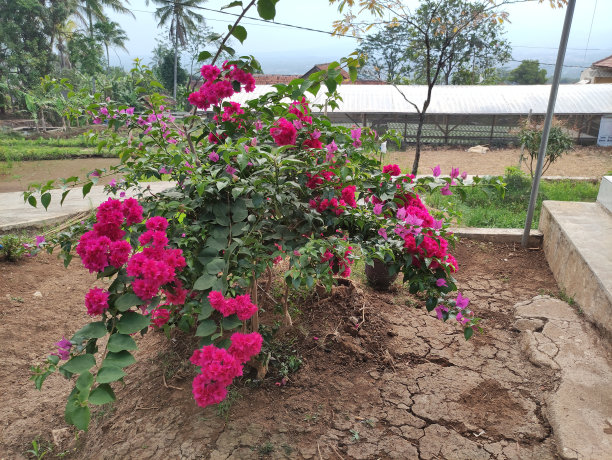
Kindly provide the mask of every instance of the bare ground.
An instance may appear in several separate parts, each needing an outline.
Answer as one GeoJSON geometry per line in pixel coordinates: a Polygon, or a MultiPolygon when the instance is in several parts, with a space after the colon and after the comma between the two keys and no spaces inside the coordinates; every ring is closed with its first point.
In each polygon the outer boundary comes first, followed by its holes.
{"type": "MultiPolygon", "coordinates": [[[[475,312],[482,317],[485,331],[466,343],[455,324],[443,324],[410,299],[402,287],[382,294],[360,285],[338,287],[330,297],[311,296],[296,303],[299,313],[291,330],[279,330],[276,338],[285,345],[292,336],[291,352],[302,356],[304,363],[284,386],[272,371],[266,380],[257,383],[250,374],[235,385],[233,401],[224,413],[213,407],[199,409],[189,391],[193,368],[182,366],[194,346],[178,336],[169,343],[161,333],[151,333],[139,340],[138,363],[128,369],[125,386],[115,385],[118,401],[95,411],[90,432],[80,434],[76,443],[72,434],[46,458],[63,453],[69,458],[84,459],[147,458],[218,459],[283,458],[516,459],[556,459],[551,430],[541,411],[546,395],[555,390],[557,380],[553,370],[533,366],[517,347],[518,332],[512,329],[514,303],[558,290],[541,251],[528,251],[511,246],[465,241],[458,244],[455,254],[460,263],[458,286],[471,299],[475,312]],[[356,330],[353,318],[365,318],[364,326],[356,330]]],[[[3,402],[0,406],[0,458],[21,458],[36,437],[51,447],[52,430],[66,428],[62,407],[72,384],[54,375],[40,394],[28,380],[30,365],[38,362],[62,335],[68,336],[87,321],[82,298],[95,279],[75,262],[67,271],[54,257],[42,254],[14,265],[0,262],[0,345],[5,359],[0,374],[3,402]]],[[[261,302],[268,325],[275,320],[273,304],[261,302]]]]}
{"type": "MultiPolygon", "coordinates": [[[[30,161],[13,163],[10,167],[6,163],[0,162],[0,192],[24,191],[31,182],[45,182],[51,179],[66,178],[74,175],[82,177],[88,172],[96,168],[107,168],[120,162],[116,159],[102,158],[91,158],[87,159],[30,161]]],[[[441,165],[443,173],[449,173],[452,167],[458,167],[469,174],[486,174],[503,175],[507,166],[517,166],[521,149],[498,149],[490,151],[485,154],[471,153],[459,148],[442,148],[426,147],[422,153],[419,170],[420,174],[429,174],[436,165],[441,165]]],[[[612,148],[594,147],[576,147],[575,150],[564,156],[547,171],[547,176],[574,176],[591,177],[597,179],[612,172],[612,148]]],[[[392,153],[382,160],[386,163],[398,163],[406,173],[411,170],[414,157],[414,148],[403,152],[392,153]]],[[[101,180],[99,184],[106,184],[113,176],[101,180]]],[[[523,165],[522,170],[529,172],[528,166],[523,165]]]]}

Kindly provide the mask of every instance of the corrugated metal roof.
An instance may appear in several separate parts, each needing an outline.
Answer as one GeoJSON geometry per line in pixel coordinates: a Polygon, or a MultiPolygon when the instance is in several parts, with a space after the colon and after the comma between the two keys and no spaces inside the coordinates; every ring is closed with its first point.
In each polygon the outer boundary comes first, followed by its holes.
{"type": "MultiPolygon", "coordinates": [[[[510,114],[527,114],[531,108],[534,114],[544,114],[547,108],[551,85],[450,86],[440,85],[434,87],[430,106],[427,111],[428,114],[495,114],[499,115],[510,114]]],[[[406,101],[400,92],[393,85],[341,85],[338,91],[343,100],[338,102],[339,108],[334,112],[357,113],[416,113],[414,107],[406,101]]],[[[599,84],[595,85],[560,85],[555,108],[555,114],[612,114],[612,84],[599,84]]],[[[407,98],[421,108],[426,96],[427,87],[414,85],[397,85],[407,98]]],[[[256,87],[255,93],[238,93],[231,99],[244,104],[244,101],[275,90],[272,86],[261,85],[256,87]]],[[[324,95],[322,91],[312,103],[324,103],[324,95]]]]}

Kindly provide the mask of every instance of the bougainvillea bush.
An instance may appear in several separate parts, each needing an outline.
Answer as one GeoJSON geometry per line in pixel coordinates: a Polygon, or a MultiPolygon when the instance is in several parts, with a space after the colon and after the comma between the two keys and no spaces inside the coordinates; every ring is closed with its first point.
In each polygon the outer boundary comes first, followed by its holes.
{"type": "MultiPolygon", "coordinates": [[[[336,84],[341,81],[340,65],[348,66],[354,74],[355,58],[346,59],[304,80],[298,79],[242,104],[231,99],[234,94],[254,91],[252,72],[259,64],[252,57],[201,67],[203,83],[188,99],[197,111],[178,121],[171,114],[163,97],[144,85],[141,93],[151,109],[143,114],[109,100],[95,100],[85,110],[96,123],[107,125],[107,134],[98,146],[118,152],[123,180],[108,187],[115,195],[99,207],[94,220],[56,238],[67,264],[75,251],[86,268],[111,282],[106,288],[95,287],[85,296],[85,307],[94,320],[68,339],[62,338],[46,364],[35,369],[33,378],[39,388],[50,373],[58,370],[68,378],[77,377],[66,407],[66,420],[81,429],[88,428],[90,404],[110,403],[115,397],[111,384],[122,379],[137,347],[133,335],[155,329],[168,333],[175,327],[201,338],[190,360],[200,371],[192,384],[195,401],[202,407],[222,401],[232,380],[241,375],[246,364],[261,371],[266,366],[258,355],[262,346],[257,305],[258,282],[279,260],[286,259],[284,304],[285,325],[292,325],[286,302],[289,289],[311,289],[318,283],[330,288],[338,277],[349,276],[354,258],[364,256],[366,263],[383,262],[391,273],[403,272],[403,280],[441,320],[455,319],[469,339],[478,322],[467,306],[468,300],[457,293],[453,276],[458,264],[449,251],[452,239],[446,222],[431,214],[418,196],[418,190],[439,188],[446,195],[463,186],[466,175],[454,169],[444,178],[437,168],[432,176],[417,179],[402,173],[397,165],[381,165],[375,158],[381,141],[392,138],[392,132],[381,136],[369,128],[333,126],[325,116],[315,115],[305,93],[316,95],[325,87],[325,105],[332,110],[336,104],[336,84]],[[172,181],[173,187],[151,197],[142,181],[152,178],[172,181]],[[141,188],[140,200],[125,197],[126,188],[141,188]]],[[[106,173],[98,170],[91,173],[82,190],[87,193],[97,177],[106,173]]],[[[476,185],[503,186],[499,179],[475,180],[476,185]]],[[[147,69],[139,66],[134,73],[147,73],[147,69]]]]}

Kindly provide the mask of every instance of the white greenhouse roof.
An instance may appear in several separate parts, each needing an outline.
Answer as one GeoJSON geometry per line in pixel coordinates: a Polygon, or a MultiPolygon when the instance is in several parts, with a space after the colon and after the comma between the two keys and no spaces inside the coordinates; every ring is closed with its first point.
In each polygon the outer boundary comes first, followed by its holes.
{"type": "MultiPolygon", "coordinates": [[[[433,88],[431,103],[427,111],[428,114],[486,114],[507,115],[511,114],[524,115],[532,109],[534,114],[546,114],[551,85],[514,85],[472,86],[438,85],[433,88]]],[[[405,113],[412,114],[416,113],[414,107],[406,101],[400,92],[392,85],[355,85],[339,85],[338,91],[343,100],[338,102],[339,106],[333,113],[405,113]]],[[[591,84],[587,85],[560,85],[554,114],[612,114],[612,84],[591,84]]],[[[427,86],[418,85],[398,85],[398,87],[410,101],[421,107],[426,96],[427,86]]],[[[231,100],[242,103],[249,99],[253,99],[263,94],[277,90],[271,85],[258,85],[253,93],[238,93],[231,100]]],[[[305,96],[315,103],[324,103],[324,93],[322,89],[314,102],[310,93],[305,96]]]]}

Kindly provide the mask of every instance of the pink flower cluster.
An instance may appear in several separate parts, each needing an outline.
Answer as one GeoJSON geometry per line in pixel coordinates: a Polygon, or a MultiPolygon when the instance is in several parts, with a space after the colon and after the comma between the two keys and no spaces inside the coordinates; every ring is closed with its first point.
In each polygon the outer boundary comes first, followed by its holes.
{"type": "Polygon", "coordinates": [[[145,246],[142,252],[133,255],[127,265],[127,275],[135,278],[131,285],[135,294],[143,300],[149,300],[158,294],[161,287],[165,285],[169,285],[173,294],[184,301],[186,294],[176,276],[177,272],[187,265],[180,249],[167,249],[168,239],[165,232],[169,222],[161,216],[155,216],[146,222],[147,231],[142,234],[139,239],[140,244],[145,246]]]}
{"type": "Polygon", "coordinates": [[[349,266],[354,262],[350,257],[352,252],[352,247],[349,246],[345,252],[342,257],[336,257],[328,248],[321,258],[321,263],[329,262],[330,269],[334,274],[338,274],[342,277],[346,277],[350,276],[351,270],[349,266]]]}
{"type": "Polygon", "coordinates": [[[231,97],[235,92],[231,82],[237,82],[241,84],[246,92],[252,92],[255,87],[255,80],[252,74],[246,72],[239,68],[234,64],[228,64],[226,60],[222,67],[222,70],[215,66],[205,65],[201,68],[201,73],[204,79],[204,82],[196,93],[194,92],[189,95],[188,99],[191,104],[201,109],[206,110],[212,105],[219,105],[223,99],[231,97]]]}
{"type": "Polygon", "coordinates": [[[297,137],[297,131],[294,125],[285,118],[281,118],[275,122],[272,128],[270,128],[270,133],[273,138],[275,142],[278,146],[289,145],[294,145],[296,141],[297,137]]]}
{"type": "Polygon", "coordinates": [[[62,360],[68,360],[70,357],[70,350],[72,346],[72,342],[62,337],[62,340],[54,344],[58,347],[58,349],[57,353],[53,353],[51,354],[57,356],[62,360]]]}
{"type": "Polygon", "coordinates": [[[257,312],[258,308],[256,305],[251,302],[250,295],[248,294],[236,296],[235,298],[225,298],[220,291],[210,291],[208,298],[212,308],[220,312],[225,317],[235,314],[241,321],[245,321],[252,317],[257,312]]]}
{"type": "Polygon", "coordinates": [[[308,125],[312,124],[312,117],[308,115],[309,111],[308,110],[308,103],[303,96],[301,101],[293,101],[290,105],[288,111],[290,113],[296,115],[298,119],[301,123],[308,124],[308,125]]]}
{"type": "Polygon", "coordinates": [[[96,215],[96,221],[92,230],[82,235],[75,250],[81,258],[84,266],[91,272],[100,272],[110,265],[118,268],[126,263],[131,252],[131,246],[127,241],[121,240],[126,233],[120,228],[124,225],[129,226],[142,221],[142,208],[134,198],[127,199],[123,202],[110,198],[100,205],[96,215]]]}
{"type": "Polygon", "coordinates": [[[357,205],[355,197],[356,186],[347,186],[342,189],[341,194],[341,198],[321,199],[320,197],[312,198],[309,202],[310,207],[321,213],[329,209],[330,211],[339,216],[349,207],[355,208],[357,205]]]}
{"type": "Polygon", "coordinates": [[[88,292],[85,296],[85,304],[87,309],[87,313],[92,316],[102,315],[109,307],[108,303],[109,293],[97,287],[95,287],[88,292]]]}
{"type": "Polygon", "coordinates": [[[232,382],[234,378],[242,375],[242,364],[246,362],[261,351],[263,339],[258,333],[254,332],[249,334],[236,333],[231,336],[231,345],[228,350],[223,349],[210,345],[195,350],[190,360],[192,364],[200,367],[200,372],[193,381],[192,387],[194,398],[199,406],[204,407],[221,402],[227,396],[227,388],[232,382]]]}

